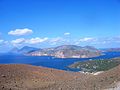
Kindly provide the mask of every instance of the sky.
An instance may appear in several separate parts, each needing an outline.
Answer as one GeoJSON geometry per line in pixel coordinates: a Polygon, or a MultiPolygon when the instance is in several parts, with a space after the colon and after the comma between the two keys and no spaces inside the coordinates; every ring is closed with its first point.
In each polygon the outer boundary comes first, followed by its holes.
{"type": "Polygon", "coordinates": [[[120,0],[0,0],[0,52],[2,52],[9,51],[11,48],[16,47],[20,48],[24,46],[32,46],[42,48],[52,47],[60,45],[68,44],[72,44],[76,45],[83,46],[87,45],[96,47],[97,48],[102,48],[119,47],[120,43],[120,0]]]}

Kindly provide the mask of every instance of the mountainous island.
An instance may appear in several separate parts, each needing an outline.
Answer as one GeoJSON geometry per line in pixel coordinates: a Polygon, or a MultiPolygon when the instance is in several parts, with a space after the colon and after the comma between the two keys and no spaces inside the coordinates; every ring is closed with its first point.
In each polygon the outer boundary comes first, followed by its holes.
{"type": "Polygon", "coordinates": [[[16,53],[23,54],[29,56],[53,56],[57,58],[85,58],[96,57],[102,55],[101,51],[91,46],[87,46],[83,47],[74,45],[64,45],[60,46],[51,48],[40,49],[26,46],[20,49],[15,48],[11,50],[11,52],[16,53]]]}

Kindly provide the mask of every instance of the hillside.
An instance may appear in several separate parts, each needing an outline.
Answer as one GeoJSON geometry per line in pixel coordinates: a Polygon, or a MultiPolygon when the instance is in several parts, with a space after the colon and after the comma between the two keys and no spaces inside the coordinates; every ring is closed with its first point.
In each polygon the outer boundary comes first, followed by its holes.
{"type": "MultiPolygon", "coordinates": [[[[39,67],[28,65],[10,64],[8,65],[0,65],[0,90],[101,90],[105,89],[108,90],[108,89],[113,87],[115,88],[115,84],[116,86],[120,80],[120,66],[118,66],[110,70],[104,72],[98,75],[84,74],[77,72],[78,73],[73,72],[69,72],[60,70],[51,69],[47,68],[39,67]]],[[[116,89],[114,89],[114,90],[118,90],[116,89]]]]}
{"type": "Polygon", "coordinates": [[[0,65],[0,90],[7,90],[5,89],[12,90],[19,90],[17,89],[24,90],[28,90],[32,89],[30,90],[38,89],[43,90],[44,88],[48,88],[56,84],[56,83],[66,81],[71,80],[77,77],[84,77],[83,74],[80,74],[69,72],[64,71],[60,70],[56,70],[47,68],[39,67],[28,65],[24,65],[10,64],[12,65],[8,64],[10,65],[0,65]]]}
{"type": "Polygon", "coordinates": [[[101,59],[92,60],[82,61],[76,62],[68,66],[69,68],[74,69],[81,70],[79,71],[86,72],[93,72],[106,71],[119,65],[120,63],[120,58],[115,58],[111,59],[103,59],[105,60],[101,59]]]}

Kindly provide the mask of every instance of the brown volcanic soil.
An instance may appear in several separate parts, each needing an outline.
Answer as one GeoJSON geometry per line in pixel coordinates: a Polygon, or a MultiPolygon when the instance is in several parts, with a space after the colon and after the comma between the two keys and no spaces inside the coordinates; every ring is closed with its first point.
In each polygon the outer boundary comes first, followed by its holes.
{"type": "Polygon", "coordinates": [[[85,77],[84,74],[79,74],[71,72],[67,72],[65,71],[52,69],[40,67],[28,65],[11,64],[7,65],[0,65],[0,90],[8,89],[11,90],[9,89],[15,90],[13,89],[17,90],[18,89],[23,90],[38,89],[39,87],[39,90],[43,90],[45,87],[45,89],[50,87],[56,84],[57,83],[63,82],[66,81],[72,80],[78,77],[85,77]]]}
{"type": "Polygon", "coordinates": [[[77,72],[78,73],[73,72],[69,72],[60,70],[46,68],[34,66],[29,65],[17,64],[10,64],[8,65],[0,65],[0,90],[101,90],[106,88],[113,87],[115,83],[120,81],[120,66],[117,67],[105,72],[95,76],[93,75],[88,75],[77,72]]]}

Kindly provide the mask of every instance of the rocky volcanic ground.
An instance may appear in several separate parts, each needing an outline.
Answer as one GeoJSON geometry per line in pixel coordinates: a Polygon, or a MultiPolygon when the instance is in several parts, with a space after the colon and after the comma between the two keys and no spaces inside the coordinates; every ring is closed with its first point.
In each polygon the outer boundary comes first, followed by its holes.
{"type": "Polygon", "coordinates": [[[98,75],[85,74],[78,72],[69,72],[60,70],[52,69],[41,67],[33,66],[29,65],[17,64],[11,64],[7,65],[0,65],[0,90],[118,90],[119,86],[120,76],[120,66],[118,66],[110,70],[104,72],[98,75]],[[118,89],[115,89],[116,88],[118,89]]]}

